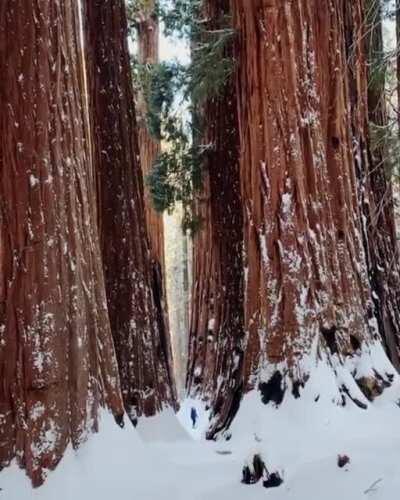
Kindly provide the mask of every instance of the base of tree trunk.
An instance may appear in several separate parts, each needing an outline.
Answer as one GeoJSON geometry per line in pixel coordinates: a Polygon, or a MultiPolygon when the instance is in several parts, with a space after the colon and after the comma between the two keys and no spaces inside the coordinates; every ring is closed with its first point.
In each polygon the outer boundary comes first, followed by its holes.
{"type": "MultiPolygon", "coordinates": [[[[350,356],[346,356],[321,350],[316,345],[310,355],[297,364],[296,374],[285,364],[269,364],[259,369],[256,380],[248,392],[259,391],[260,407],[264,405],[279,408],[291,398],[300,404],[306,400],[308,404],[332,404],[340,407],[355,406],[366,411],[373,405],[375,400],[381,398],[394,404],[400,405],[400,377],[388,359],[380,342],[369,345],[364,345],[350,356]]],[[[232,438],[232,425],[242,412],[242,400],[246,395],[241,386],[241,394],[232,400],[231,406],[225,414],[216,414],[211,420],[207,438],[215,440],[221,439],[228,440],[232,438]]],[[[246,401],[243,406],[245,412],[246,401]]]]}

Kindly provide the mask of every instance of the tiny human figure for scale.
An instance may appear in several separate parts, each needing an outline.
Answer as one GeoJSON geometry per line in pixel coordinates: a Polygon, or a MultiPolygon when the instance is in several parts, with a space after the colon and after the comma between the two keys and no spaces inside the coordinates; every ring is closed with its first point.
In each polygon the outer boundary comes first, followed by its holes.
{"type": "Polygon", "coordinates": [[[192,426],[193,430],[195,428],[198,415],[196,410],[193,406],[191,409],[191,414],[192,426]]]}

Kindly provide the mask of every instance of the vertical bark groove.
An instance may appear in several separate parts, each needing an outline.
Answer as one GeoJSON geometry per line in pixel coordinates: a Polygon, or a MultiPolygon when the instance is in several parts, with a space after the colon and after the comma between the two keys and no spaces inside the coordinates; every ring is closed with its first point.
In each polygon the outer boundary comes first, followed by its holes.
{"type": "Polygon", "coordinates": [[[123,396],[126,410],[133,422],[142,415],[153,415],[167,405],[176,406],[176,395],[172,369],[172,354],[168,328],[162,302],[161,269],[152,265],[143,198],[143,184],[138,144],[138,132],[133,95],[127,40],[127,20],[123,0],[92,0],[86,2],[87,63],[91,117],[93,132],[93,156],[97,174],[101,244],[111,327],[116,348],[123,396]]]}
{"type": "MultiPolygon", "coordinates": [[[[362,403],[364,383],[358,369],[358,360],[369,356],[383,333],[379,329],[373,301],[368,252],[376,243],[365,227],[364,204],[373,202],[373,186],[365,181],[369,170],[367,122],[368,116],[365,53],[361,34],[363,1],[320,0],[255,0],[251,2],[231,1],[237,37],[236,51],[238,70],[236,85],[237,89],[241,151],[240,174],[244,221],[244,260],[245,276],[244,319],[246,338],[243,379],[235,384],[248,391],[258,385],[265,401],[281,401],[288,387],[297,398],[310,375],[309,361],[326,360],[337,377],[337,367],[351,359],[352,373],[345,384],[337,380],[339,402],[347,398],[362,403]]],[[[393,369],[389,363],[378,361],[376,369],[370,369],[367,378],[381,371],[380,378],[389,384],[393,377],[393,369]]]]}
{"type": "MultiPolygon", "coordinates": [[[[202,124],[201,142],[210,149],[203,165],[203,190],[198,201],[198,215],[202,225],[194,237],[193,248],[193,279],[187,386],[190,395],[198,394],[211,404],[214,419],[225,419],[227,410],[235,397],[235,391],[231,390],[232,380],[240,380],[243,354],[242,347],[244,340],[243,315],[243,264],[242,260],[243,224],[239,172],[239,147],[237,102],[233,83],[230,79],[220,91],[218,96],[208,98],[199,111],[202,124]]],[[[202,15],[208,31],[223,29],[230,12],[228,0],[204,1],[202,15]]],[[[226,57],[232,56],[232,46],[226,46],[226,57]]]]}
{"type": "MultiPolygon", "coordinates": [[[[144,65],[154,65],[159,63],[159,24],[155,9],[155,0],[150,0],[139,14],[139,18],[137,22],[138,40],[138,63],[144,65]]],[[[147,112],[144,96],[139,95],[138,100],[138,138],[140,153],[141,168],[145,177],[149,174],[154,163],[157,159],[160,153],[161,149],[160,141],[151,136],[148,130],[146,122],[146,116],[147,112]]],[[[163,216],[155,211],[152,205],[151,195],[145,185],[144,196],[145,212],[149,233],[150,247],[154,264],[162,269],[163,276],[165,273],[164,244],[164,233],[163,216]]]]}
{"type": "Polygon", "coordinates": [[[0,281],[0,466],[6,465],[16,456],[36,486],[45,478],[45,470],[56,467],[70,441],[75,448],[85,439],[88,432],[97,429],[97,414],[100,405],[107,404],[117,417],[123,414],[117,367],[107,311],[95,214],[94,190],[84,116],[87,111],[82,96],[80,45],[76,4],[70,0],[32,2],[4,0],[0,6],[0,69],[2,76],[0,91],[0,281]]]}

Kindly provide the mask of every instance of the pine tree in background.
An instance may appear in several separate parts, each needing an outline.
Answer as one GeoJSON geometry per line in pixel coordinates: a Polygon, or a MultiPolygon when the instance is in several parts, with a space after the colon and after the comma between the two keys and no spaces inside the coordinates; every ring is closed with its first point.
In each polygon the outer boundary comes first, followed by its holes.
{"type": "Polygon", "coordinates": [[[139,161],[138,134],[133,96],[131,72],[127,42],[127,19],[123,0],[88,0],[86,4],[85,23],[90,110],[94,165],[97,178],[100,234],[106,285],[108,307],[119,367],[122,392],[127,413],[134,423],[141,415],[150,416],[160,411],[166,406],[176,406],[176,392],[173,377],[171,347],[167,322],[162,303],[162,291],[160,276],[152,264],[149,247],[145,216],[142,174],[139,161]]]}
{"type": "Polygon", "coordinates": [[[45,476],[44,469],[52,469],[58,464],[69,442],[76,448],[97,425],[99,407],[107,405],[119,419],[123,413],[117,367],[107,311],[96,220],[95,192],[86,123],[87,107],[83,98],[81,57],[79,53],[81,44],[76,1],[69,0],[32,2],[4,0],[0,8],[0,69],[2,77],[0,95],[0,352],[0,469],[15,457],[27,471],[35,486],[41,484],[45,476]]]}

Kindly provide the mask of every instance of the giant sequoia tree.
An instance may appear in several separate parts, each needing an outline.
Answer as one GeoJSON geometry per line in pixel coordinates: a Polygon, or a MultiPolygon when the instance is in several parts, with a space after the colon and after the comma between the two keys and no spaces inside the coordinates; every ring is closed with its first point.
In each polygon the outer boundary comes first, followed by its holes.
{"type": "Polygon", "coordinates": [[[37,486],[44,478],[43,469],[54,468],[69,443],[77,447],[91,429],[96,429],[99,405],[107,404],[117,416],[122,416],[123,408],[120,396],[118,374],[107,311],[96,220],[94,189],[85,116],[88,111],[83,97],[79,31],[75,0],[33,2],[4,0],[0,7],[0,69],[1,73],[0,100],[0,415],[0,469],[16,456],[37,486]]]}
{"type": "MultiPolygon", "coordinates": [[[[184,78],[188,93],[211,88],[217,92],[195,102],[198,110],[194,146],[174,118],[168,123],[184,146],[162,160],[181,160],[171,168],[177,185],[169,185],[168,208],[176,200],[184,201],[185,211],[192,203],[201,161],[204,187],[196,200],[201,225],[194,239],[194,272],[187,383],[191,395],[202,395],[212,406],[211,438],[228,429],[246,392],[259,389],[261,402],[279,405],[290,394],[299,400],[307,383],[315,405],[324,400],[341,405],[354,404],[364,409],[388,387],[398,382],[400,318],[399,267],[390,178],[387,174],[385,146],[373,144],[373,131],[386,125],[383,81],[368,86],[368,62],[383,49],[379,0],[203,0],[193,52],[193,62],[184,78]]],[[[137,122],[127,41],[127,23],[124,0],[84,0],[81,25],[77,0],[1,0],[0,13],[0,469],[16,458],[37,486],[59,461],[70,442],[75,449],[98,424],[99,408],[108,407],[121,425],[125,409],[133,421],[176,404],[169,333],[163,305],[161,220],[147,207],[147,222],[142,170],[147,171],[160,147],[137,122]]],[[[156,1],[140,1],[139,48],[141,63],[152,64],[157,60],[157,21],[152,15],[156,1]]],[[[199,5],[198,0],[173,2],[190,16],[187,4],[199,5]]],[[[172,26],[180,26],[173,13],[172,26]]]]}
{"type": "MultiPolygon", "coordinates": [[[[243,294],[242,229],[243,223],[239,171],[239,143],[237,105],[234,83],[232,77],[222,84],[216,95],[209,96],[206,100],[198,105],[199,135],[197,139],[208,150],[202,162],[203,180],[203,189],[197,200],[197,215],[201,224],[193,239],[193,279],[189,347],[189,361],[186,387],[191,395],[197,394],[212,403],[214,413],[224,413],[223,407],[230,406],[236,393],[230,391],[232,381],[239,378],[242,359],[242,344],[244,340],[243,317],[243,294]]],[[[201,43],[210,45],[218,41],[221,33],[229,31],[229,0],[205,1],[201,12],[202,22],[201,43]]],[[[221,55],[228,60],[232,58],[233,45],[231,36],[221,55]]]]}
{"type": "Polygon", "coordinates": [[[90,119],[92,130],[93,159],[97,178],[100,234],[109,313],[118,361],[123,396],[126,410],[132,421],[142,415],[152,415],[167,405],[176,403],[175,386],[172,374],[172,361],[170,340],[162,303],[162,291],[159,269],[153,266],[149,248],[143,199],[143,183],[139,160],[138,138],[127,39],[127,19],[123,0],[87,0],[85,14],[86,20],[87,66],[89,87],[90,119]]]}
{"type": "MultiPolygon", "coordinates": [[[[159,24],[155,8],[155,1],[151,0],[140,8],[136,18],[138,51],[138,62],[142,67],[142,71],[147,72],[152,71],[152,67],[159,62],[159,24]]],[[[148,175],[152,168],[160,153],[161,147],[159,139],[151,135],[147,122],[147,105],[145,97],[143,93],[139,93],[138,100],[138,113],[140,118],[138,121],[138,140],[139,144],[141,167],[145,178],[148,175]]],[[[165,272],[164,259],[164,236],[163,219],[162,214],[156,212],[152,205],[150,194],[145,185],[145,211],[150,241],[150,249],[155,266],[159,266],[163,273],[165,272]]]]}
{"type": "MultiPolygon", "coordinates": [[[[366,57],[363,36],[363,1],[317,0],[283,2],[276,0],[256,0],[248,2],[233,0],[232,5],[237,35],[237,87],[241,149],[240,172],[244,220],[245,286],[244,311],[247,336],[242,377],[245,391],[257,386],[261,390],[263,402],[280,403],[287,391],[299,398],[303,387],[313,375],[312,367],[321,362],[329,364],[336,389],[336,400],[343,405],[350,399],[363,408],[391,382],[394,376],[393,366],[378,351],[382,352],[381,338],[385,337],[373,298],[374,284],[371,279],[370,253],[377,243],[372,232],[365,227],[364,206],[374,202],[373,186],[366,179],[373,166],[368,154],[366,57]]],[[[393,311],[398,307],[396,295],[385,294],[393,311]]],[[[324,399],[324,388],[316,382],[316,399],[324,399]]],[[[215,426],[230,418],[221,414],[215,426]]],[[[237,408],[237,404],[230,408],[231,415],[237,408]]],[[[394,245],[388,237],[385,244],[394,245]]]]}

